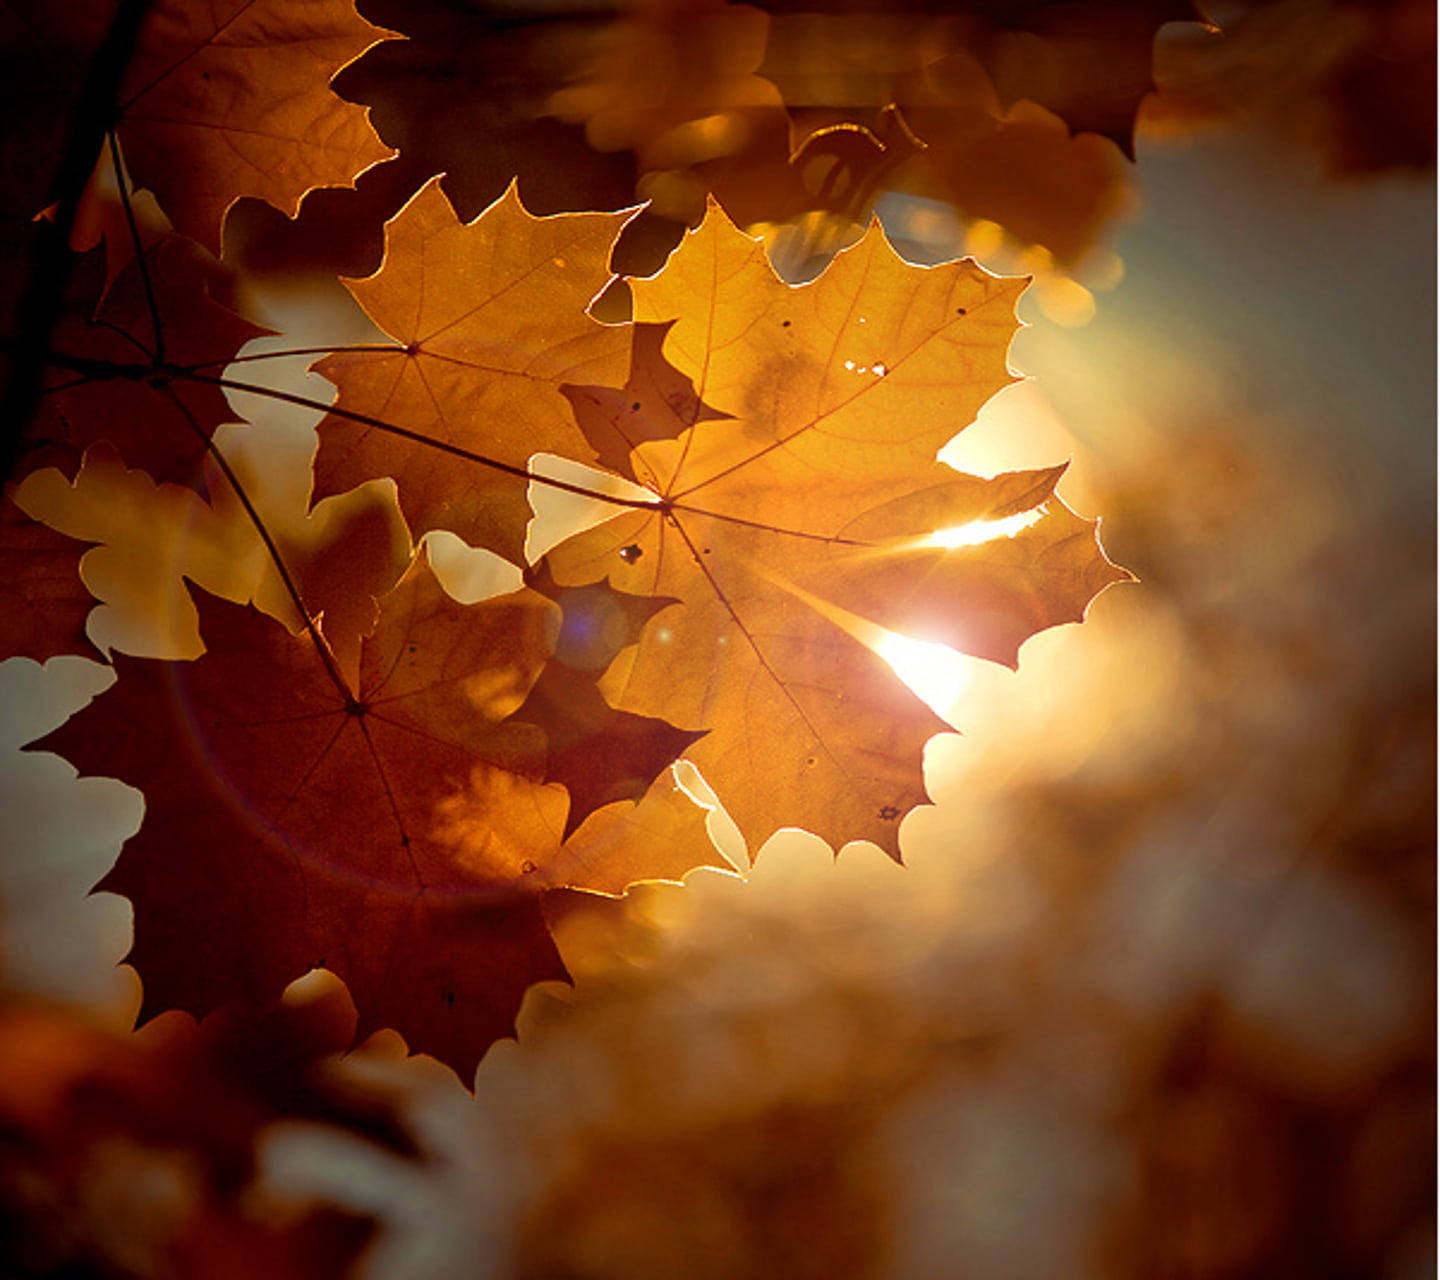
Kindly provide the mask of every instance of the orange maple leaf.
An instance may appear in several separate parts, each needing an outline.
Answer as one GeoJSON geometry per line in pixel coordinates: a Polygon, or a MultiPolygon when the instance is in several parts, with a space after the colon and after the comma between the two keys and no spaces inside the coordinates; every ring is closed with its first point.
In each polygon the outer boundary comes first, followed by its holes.
{"type": "Polygon", "coordinates": [[[376,137],[364,108],[343,101],[328,88],[331,77],[373,45],[392,36],[360,18],[350,0],[312,0],[301,6],[281,0],[219,0],[202,6],[182,0],[161,0],[150,5],[119,94],[117,130],[136,183],[154,191],[176,227],[218,254],[223,215],[239,196],[257,196],[293,217],[305,193],[318,186],[351,186],[360,172],[395,154],[376,137]]]}
{"type": "Polygon", "coordinates": [[[1005,359],[1022,282],[994,278],[968,261],[925,269],[904,264],[877,225],[811,285],[792,287],[777,279],[761,248],[714,208],[659,275],[632,283],[637,319],[672,324],[663,354],[693,385],[692,424],[675,438],[642,440],[632,452],[630,472],[654,495],[652,507],[622,511],[548,555],[556,581],[573,585],[606,576],[623,592],[678,598],[683,606],[650,623],[615,695],[619,709],[711,731],[687,752],[756,844],[782,824],[800,825],[835,843],[868,837],[898,857],[897,820],[925,798],[920,749],[944,725],[864,642],[868,627],[904,625],[981,657],[1013,664],[1020,641],[1042,627],[1079,619],[1096,592],[1129,576],[1104,559],[1092,523],[1075,517],[1052,493],[1062,468],[982,479],[960,475],[936,460],[936,453],[1010,377],[1005,359]],[[1015,532],[993,522],[1018,518],[1029,527],[1014,537],[974,536],[1015,532]],[[929,535],[958,528],[972,533],[937,543],[929,535]]]}
{"type": "Polygon", "coordinates": [[[394,350],[336,353],[314,367],[339,387],[335,411],[322,423],[315,467],[315,498],[343,491],[370,478],[392,476],[412,532],[446,528],[515,562],[522,558],[527,463],[535,451],[594,459],[561,388],[568,383],[622,379],[631,336],[625,328],[603,326],[584,311],[609,278],[608,251],[629,213],[533,217],[524,209],[514,188],[472,222],[461,224],[435,178],[386,225],[386,259],[375,276],[345,283],[376,324],[397,344],[394,350]],[[492,465],[464,466],[463,457],[479,453],[492,465]]]}
{"type": "Polygon", "coordinates": [[[223,217],[239,196],[258,196],[293,217],[307,191],[319,186],[351,186],[362,171],[394,154],[372,131],[366,108],[342,100],[328,88],[333,76],[375,44],[395,37],[360,18],[350,0],[209,0],[155,0],[143,6],[123,5],[116,0],[69,0],[64,4],[13,0],[5,30],[25,98],[38,99],[38,126],[49,146],[24,146],[22,128],[5,145],[6,158],[23,157],[13,172],[8,166],[0,185],[20,216],[33,216],[54,193],[31,173],[48,174],[64,136],[50,120],[69,126],[88,79],[107,56],[128,54],[110,117],[133,178],[156,195],[177,230],[219,255],[223,217]],[[139,13],[138,31],[127,29],[139,13]]]}

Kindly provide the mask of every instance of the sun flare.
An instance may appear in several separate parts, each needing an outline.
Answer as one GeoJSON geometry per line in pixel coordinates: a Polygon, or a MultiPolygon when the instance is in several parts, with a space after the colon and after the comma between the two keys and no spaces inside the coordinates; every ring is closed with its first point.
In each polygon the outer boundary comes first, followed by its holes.
{"type": "Polygon", "coordinates": [[[1006,537],[1011,537],[1039,521],[1046,514],[1042,506],[1003,518],[974,520],[963,525],[935,531],[925,539],[927,545],[944,548],[953,548],[976,545],[1006,537]]]}
{"type": "Polygon", "coordinates": [[[914,640],[891,632],[885,632],[874,644],[875,649],[905,684],[942,717],[947,716],[970,681],[969,659],[945,645],[914,640]]]}

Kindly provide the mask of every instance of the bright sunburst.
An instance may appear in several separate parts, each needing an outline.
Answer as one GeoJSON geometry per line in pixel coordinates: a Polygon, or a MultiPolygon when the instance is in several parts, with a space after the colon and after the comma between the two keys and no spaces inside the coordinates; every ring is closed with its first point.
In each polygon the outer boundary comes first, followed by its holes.
{"type": "Polygon", "coordinates": [[[899,677],[939,715],[946,718],[970,680],[969,659],[945,645],[915,640],[887,631],[875,641],[873,647],[891,666],[899,677]]]}
{"type": "Polygon", "coordinates": [[[974,520],[960,526],[938,530],[928,536],[925,541],[929,545],[948,549],[981,544],[1004,537],[1011,537],[1039,521],[1045,513],[1042,506],[1004,518],[974,520]]]}

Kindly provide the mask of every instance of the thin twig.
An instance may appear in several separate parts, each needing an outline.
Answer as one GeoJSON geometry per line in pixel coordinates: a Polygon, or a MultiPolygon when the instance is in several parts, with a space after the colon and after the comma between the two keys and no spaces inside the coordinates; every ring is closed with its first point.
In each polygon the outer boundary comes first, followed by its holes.
{"type": "Polygon", "coordinates": [[[208,436],[185,404],[171,392],[166,395],[180,412],[196,435],[202,440],[238,499],[261,539],[295,608],[299,614],[329,677],[348,705],[354,700],[354,695],[339,669],[329,645],[321,635],[303,601],[278,547],[242,483],[212,437],[208,436]]]}
{"type": "Polygon", "coordinates": [[[69,391],[78,387],[105,380],[105,375],[92,373],[78,375],[69,381],[49,384],[41,388],[39,394],[40,398],[69,391]]]}
{"type": "Polygon", "coordinates": [[[658,497],[651,499],[630,499],[540,474],[391,423],[380,419],[306,397],[255,384],[222,377],[211,377],[167,365],[167,372],[224,387],[272,397],[290,403],[323,411],[520,478],[626,509],[664,511],[671,510],[784,536],[845,546],[870,546],[874,544],[846,538],[783,528],[739,517],[666,501],[658,497]]]}
{"type": "Polygon", "coordinates": [[[869,548],[876,544],[866,541],[787,528],[655,497],[651,499],[628,498],[544,475],[408,429],[381,419],[280,389],[221,376],[206,375],[185,367],[165,364],[154,367],[104,362],[52,352],[50,358],[52,364],[95,378],[108,376],[137,379],[157,374],[244,392],[327,413],[522,479],[624,509],[669,512],[713,520],[774,535],[837,546],[869,548]]]}
{"type": "Polygon", "coordinates": [[[107,132],[108,144],[123,210],[136,260],[154,338],[152,356],[158,363],[165,360],[165,351],[162,320],[157,303],[152,280],[129,193],[127,176],[119,148],[116,132],[113,127],[107,132]]]}
{"type": "Polygon", "coordinates": [[[325,355],[341,353],[376,353],[387,354],[404,353],[404,347],[394,344],[349,344],[345,345],[287,349],[260,352],[177,367],[188,373],[197,373],[202,370],[264,360],[313,355],[325,355]]]}
{"type": "Polygon", "coordinates": [[[448,442],[398,426],[381,419],[307,397],[258,384],[222,377],[211,376],[167,366],[165,373],[233,390],[245,391],[299,406],[319,410],[355,422],[519,478],[629,509],[658,510],[666,507],[662,499],[630,499],[608,494],[583,486],[537,474],[524,467],[504,462],[448,442]]]}

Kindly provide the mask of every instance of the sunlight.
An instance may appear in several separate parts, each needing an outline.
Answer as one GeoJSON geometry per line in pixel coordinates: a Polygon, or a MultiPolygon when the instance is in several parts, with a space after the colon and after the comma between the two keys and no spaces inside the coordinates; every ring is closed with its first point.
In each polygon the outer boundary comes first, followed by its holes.
{"type": "Polygon", "coordinates": [[[974,520],[960,526],[935,531],[924,540],[927,545],[949,549],[977,545],[1004,537],[1011,537],[1039,521],[1045,513],[1043,506],[1003,518],[974,520]]]}
{"type": "Polygon", "coordinates": [[[886,630],[872,646],[910,689],[942,717],[947,717],[970,681],[969,659],[945,645],[914,640],[886,630]]]}
{"type": "Polygon", "coordinates": [[[693,763],[683,758],[675,761],[671,767],[673,779],[677,787],[697,805],[707,811],[706,828],[711,841],[738,875],[745,878],[751,870],[746,841],[738,826],[693,763]]]}
{"type": "Polygon", "coordinates": [[[445,592],[461,604],[471,604],[518,590],[524,584],[521,569],[488,549],[473,547],[449,530],[431,529],[423,538],[430,566],[445,592]]]}
{"type": "MultiPolygon", "coordinates": [[[[531,480],[528,489],[528,498],[534,515],[527,527],[524,553],[528,563],[534,564],[546,553],[568,538],[600,524],[616,515],[619,508],[599,497],[575,493],[531,480]]],[[[624,478],[553,454],[537,453],[529,460],[532,474],[588,488],[596,495],[610,494],[626,500],[656,501],[656,494],[624,478]]]]}
{"type": "Polygon", "coordinates": [[[956,704],[969,685],[976,661],[943,644],[915,640],[892,631],[819,597],[788,581],[772,568],[756,565],[761,576],[787,590],[886,661],[901,680],[942,718],[949,719],[956,704]]]}

